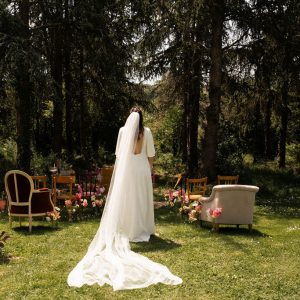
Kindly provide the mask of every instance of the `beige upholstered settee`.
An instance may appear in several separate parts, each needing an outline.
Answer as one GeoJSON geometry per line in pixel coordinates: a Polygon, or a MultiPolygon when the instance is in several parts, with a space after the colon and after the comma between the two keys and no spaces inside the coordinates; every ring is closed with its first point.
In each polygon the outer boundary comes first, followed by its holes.
{"type": "Polygon", "coordinates": [[[202,202],[201,221],[213,222],[213,226],[216,231],[220,230],[219,229],[219,224],[233,224],[237,225],[244,224],[248,225],[249,230],[252,231],[253,216],[253,212],[255,200],[255,195],[259,189],[257,186],[243,185],[236,185],[217,185],[213,187],[210,197],[203,197],[201,201],[202,202]],[[222,214],[217,218],[213,220],[207,215],[207,210],[211,208],[212,209],[218,208],[222,208],[222,214]]]}

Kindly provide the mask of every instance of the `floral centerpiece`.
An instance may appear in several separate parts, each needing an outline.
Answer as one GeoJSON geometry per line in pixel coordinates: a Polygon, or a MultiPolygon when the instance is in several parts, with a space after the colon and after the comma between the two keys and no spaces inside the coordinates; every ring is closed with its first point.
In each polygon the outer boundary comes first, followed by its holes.
{"type": "Polygon", "coordinates": [[[105,188],[98,186],[95,187],[95,192],[89,193],[88,194],[84,192],[80,184],[77,185],[78,190],[75,196],[75,200],[71,201],[70,199],[65,200],[65,205],[62,210],[67,217],[69,221],[82,220],[90,218],[94,216],[101,216],[106,201],[105,188]]]}
{"type": "Polygon", "coordinates": [[[213,222],[215,221],[215,219],[220,217],[222,213],[222,208],[216,208],[214,209],[211,208],[207,209],[206,213],[209,220],[213,222]]]}
{"type": "Polygon", "coordinates": [[[187,217],[189,222],[194,222],[200,220],[200,217],[202,209],[202,203],[201,205],[200,201],[194,201],[190,203],[189,203],[188,199],[184,201],[183,205],[179,210],[179,214],[183,217],[187,217]]]}
{"type": "Polygon", "coordinates": [[[166,201],[168,206],[173,207],[177,204],[179,204],[183,202],[186,198],[187,197],[184,190],[182,189],[180,190],[174,190],[176,191],[170,190],[164,194],[165,201],[166,201]]]}
{"type": "Polygon", "coordinates": [[[209,222],[210,220],[213,224],[213,230],[218,231],[218,224],[216,228],[215,224],[215,220],[221,216],[222,214],[223,209],[221,208],[216,208],[214,209],[210,208],[206,210],[206,212],[209,222]]]}
{"type": "Polygon", "coordinates": [[[46,220],[49,221],[56,221],[56,222],[61,218],[60,213],[60,209],[59,207],[55,207],[53,211],[49,212],[47,212],[47,215],[46,220]]]}

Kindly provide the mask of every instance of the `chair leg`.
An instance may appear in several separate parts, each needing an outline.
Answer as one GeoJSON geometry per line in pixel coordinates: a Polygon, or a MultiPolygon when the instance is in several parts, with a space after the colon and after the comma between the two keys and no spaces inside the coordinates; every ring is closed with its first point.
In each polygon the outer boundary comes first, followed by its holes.
{"type": "Polygon", "coordinates": [[[248,224],[249,233],[250,232],[252,232],[252,224],[248,224]]]}
{"type": "Polygon", "coordinates": [[[29,232],[32,232],[32,218],[30,215],[29,220],[29,232]]]}
{"type": "Polygon", "coordinates": [[[19,217],[19,225],[21,228],[21,217],[19,217]]]}
{"type": "Polygon", "coordinates": [[[11,229],[12,227],[12,218],[13,217],[9,216],[9,225],[11,229]]]}
{"type": "Polygon", "coordinates": [[[238,225],[237,223],[236,228],[239,229],[239,224],[238,225]]]}

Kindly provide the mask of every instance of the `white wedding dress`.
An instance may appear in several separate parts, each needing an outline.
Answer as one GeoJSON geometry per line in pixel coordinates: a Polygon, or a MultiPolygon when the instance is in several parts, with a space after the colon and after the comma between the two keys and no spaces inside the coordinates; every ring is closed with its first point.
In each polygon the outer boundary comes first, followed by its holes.
{"type": "Polygon", "coordinates": [[[156,263],[145,257],[130,250],[129,241],[148,241],[150,236],[154,231],[153,199],[150,166],[147,157],[155,156],[151,131],[146,127],[144,131],[144,139],[141,154],[134,154],[134,150],[137,139],[139,126],[139,114],[133,111],[128,118],[124,127],[120,129],[116,150],[116,162],[107,200],[99,228],[84,257],[71,272],[68,277],[68,285],[76,287],[80,287],[85,284],[91,285],[96,283],[101,286],[106,283],[112,286],[114,290],[141,288],[161,282],[167,284],[176,285],[182,283],[181,279],[170,272],[166,266],[156,263]]]}

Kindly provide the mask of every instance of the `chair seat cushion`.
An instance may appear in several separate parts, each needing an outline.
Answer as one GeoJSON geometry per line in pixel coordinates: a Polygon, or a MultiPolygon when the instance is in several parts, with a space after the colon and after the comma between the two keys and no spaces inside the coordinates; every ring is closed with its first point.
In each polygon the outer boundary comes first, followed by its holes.
{"type": "Polygon", "coordinates": [[[190,194],[189,199],[193,201],[196,200],[201,200],[199,199],[203,196],[199,194],[200,195],[191,195],[190,194]]]}
{"type": "MultiPolygon", "coordinates": [[[[31,214],[44,213],[52,211],[53,211],[53,207],[50,198],[50,191],[39,191],[41,192],[34,193],[32,194],[31,205],[31,214]]],[[[10,212],[13,214],[24,214],[24,215],[29,213],[29,206],[18,206],[12,205],[11,208],[10,212]]]]}

